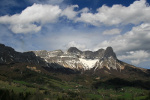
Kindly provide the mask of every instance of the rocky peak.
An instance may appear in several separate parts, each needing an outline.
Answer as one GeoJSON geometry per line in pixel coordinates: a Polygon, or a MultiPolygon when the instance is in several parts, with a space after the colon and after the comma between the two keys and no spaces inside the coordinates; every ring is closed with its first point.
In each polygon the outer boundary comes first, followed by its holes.
{"type": "Polygon", "coordinates": [[[70,47],[67,52],[68,53],[78,54],[82,54],[82,51],[81,51],[75,47],[70,47]]]}
{"type": "Polygon", "coordinates": [[[98,49],[100,50],[94,51],[100,53],[106,50],[102,49],[98,49]]]}
{"type": "Polygon", "coordinates": [[[112,47],[107,47],[104,53],[104,57],[106,58],[113,57],[115,59],[117,59],[116,54],[114,52],[112,47]]]}
{"type": "Polygon", "coordinates": [[[93,52],[91,51],[85,51],[84,50],[83,55],[86,59],[94,59],[95,57],[93,52]]]}
{"type": "Polygon", "coordinates": [[[49,50],[49,55],[50,53],[54,55],[59,56],[63,55],[65,53],[63,51],[59,49],[60,50],[50,51],[49,50]]]}
{"type": "Polygon", "coordinates": [[[0,49],[5,47],[5,45],[4,44],[0,44],[0,49]]]}
{"type": "Polygon", "coordinates": [[[65,53],[61,50],[57,50],[51,51],[41,50],[37,50],[39,51],[31,51],[33,52],[37,55],[35,56],[38,56],[42,58],[47,58],[59,56],[63,55],[65,53]]]}
{"type": "Polygon", "coordinates": [[[13,52],[16,51],[12,48],[4,45],[5,44],[0,44],[0,52],[13,52]]]}
{"type": "Polygon", "coordinates": [[[42,50],[38,51],[32,51],[36,54],[35,55],[41,56],[39,57],[43,57],[47,56],[47,51],[45,50],[42,50]]]}

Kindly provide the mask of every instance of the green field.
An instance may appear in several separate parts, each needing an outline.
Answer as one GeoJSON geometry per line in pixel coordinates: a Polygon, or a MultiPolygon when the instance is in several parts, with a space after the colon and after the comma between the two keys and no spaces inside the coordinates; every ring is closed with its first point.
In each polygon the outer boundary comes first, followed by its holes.
{"type": "MultiPolygon", "coordinates": [[[[107,89],[101,88],[101,87],[97,89],[93,89],[88,86],[87,87],[73,82],[65,82],[52,79],[50,79],[47,81],[49,82],[44,85],[32,83],[28,83],[24,81],[18,81],[14,80],[11,82],[4,81],[0,81],[0,90],[4,92],[2,93],[9,93],[8,97],[9,96],[12,96],[8,99],[13,98],[13,96],[14,95],[16,98],[16,100],[19,98],[23,100],[35,100],[39,99],[40,100],[45,100],[47,97],[47,100],[52,100],[50,99],[57,100],[97,100],[148,100],[148,97],[150,100],[149,90],[132,87],[124,87],[120,89],[116,90],[112,89],[107,89]],[[25,95],[29,94],[28,95],[28,96],[25,95]],[[5,91],[8,90],[7,92],[5,91]],[[12,92],[13,90],[13,93],[12,92]]],[[[4,100],[4,95],[0,94],[0,98],[3,98],[3,99],[0,99],[0,100],[4,100]]],[[[5,100],[8,100],[6,97],[5,100]]]]}
{"type": "Polygon", "coordinates": [[[146,81],[138,81],[138,85],[136,81],[129,81],[121,79],[117,79],[109,78],[111,79],[102,78],[98,80],[94,78],[98,76],[94,76],[77,74],[68,74],[70,75],[59,73],[52,73],[48,74],[42,73],[38,73],[25,68],[24,66],[18,67],[16,69],[10,70],[11,67],[7,66],[1,66],[0,69],[0,100],[150,100],[150,93],[149,86],[147,86],[148,82],[146,81]]]}

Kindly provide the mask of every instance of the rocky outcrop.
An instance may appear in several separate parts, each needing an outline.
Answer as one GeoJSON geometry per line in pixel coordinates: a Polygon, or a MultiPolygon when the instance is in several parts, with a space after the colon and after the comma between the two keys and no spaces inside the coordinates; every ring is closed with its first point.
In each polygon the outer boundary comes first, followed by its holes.
{"type": "Polygon", "coordinates": [[[104,58],[108,58],[107,59],[110,57],[114,57],[112,58],[117,59],[116,54],[114,52],[112,47],[107,47],[104,53],[104,58]]]}

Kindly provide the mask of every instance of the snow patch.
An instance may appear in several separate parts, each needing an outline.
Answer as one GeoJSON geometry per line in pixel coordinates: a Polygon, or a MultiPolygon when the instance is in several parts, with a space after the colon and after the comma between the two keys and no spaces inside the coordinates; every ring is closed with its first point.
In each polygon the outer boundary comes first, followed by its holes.
{"type": "Polygon", "coordinates": [[[46,63],[47,61],[48,63],[47,59],[44,59],[46,63]]]}
{"type": "Polygon", "coordinates": [[[103,61],[101,61],[100,64],[101,67],[103,62],[103,61]]]}
{"type": "Polygon", "coordinates": [[[2,62],[3,60],[3,58],[1,57],[2,62]]]}
{"type": "MultiPolygon", "coordinates": [[[[101,61],[100,63],[99,61],[100,67],[101,69],[102,67],[102,65],[103,61],[101,61]]],[[[94,70],[95,71],[98,67],[97,65],[94,70]]]]}
{"type": "Polygon", "coordinates": [[[60,56],[61,58],[65,57],[68,58],[66,57],[71,58],[76,58],[73,56],[60,56]]]}
{"type": "Polygon", "coordinates": [[[83,58],[79,58],[79,59],[85,67],[86,69],[90,69],[94,67],[97,61],[99,61],[99,59],[83,59],[83,58]],[[86,67],[87,67],[87,68],[86,67]]]}
{"type": "Polygon", "coordinates": [[[13,56],[11,55],[9,56],[13,58],[13,56]]]}

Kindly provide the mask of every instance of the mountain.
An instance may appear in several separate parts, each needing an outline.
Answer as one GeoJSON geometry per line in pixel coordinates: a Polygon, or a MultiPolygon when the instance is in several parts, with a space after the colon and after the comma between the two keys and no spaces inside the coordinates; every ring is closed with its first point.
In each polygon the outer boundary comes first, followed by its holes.
{"type": "Polygon", "coordinates": [[[112,47],[108,47],[104,50],[105,49],[100,49],[96,51],[82,51],[75,47],[71,47],[65,52],[61,51],[63,50],[48,51],[44,50],[34,51],[25,52],[21,53],[22,52],[16,52],[13,48],[3,45],[5,44],[0,44],[0,64],[22,63],[26,63],[26,65],[32,64],[34,66],[39,66],[43,69],[49,72],[49,71],[54,72],[74,73],[86,73],[102,75],[103,74],[107,74],[122,75],[124,72],[124,76],[127,72],[127,75],[131,73],[133,73],[145,75],[149,75],[149,70],[141,68],[136,67],[132,65],[130,65],[119,60],[118,60],[116,55],[114,52],[112,47]]]}
{"type": "Polygon", "coordinates": [[[51,64],[52,63],[56,63],[65,67],[68,68],[76,70],[83,70],[81,71],[89,70],[93,68],[96,70],[99,69],[103,68],[104,66],[108,68],[107,69],[121,69],[121,65],[118,62],[116,55],[113,51],[112,47],[108,47],[106,50],[102,49],[100,49],[97,51],[82,51],[78,49],[75,47],[70,47],[65,53],[62,51],[61,50],[49,51],[41,50],[43,51],[33,51],[37,57],[39,57],[43,58],[46,62],[51,64]]]}
{"type": "MultiPolygon", "coordinates": [[[[125,63],[117,59],[116,54],[114,52],[112,47],[107,47],[106,50],[102,49],[100,49],[96,51],[82,51],[75,47],[71,47],[66,51],[68,52],[64,52],[60,50],[50,51],[43,50],[37,51],[33,51],[37,57],[40,57],[44,59],[49,65],[56,64],[63,66],[66,68],[67,68],[83,72],[89,71],[89,70],[94,73],[99,73],[101,70],[101,74],[103,72],[107,73],[118,72],[126,72],[130,69],[131,72],[131,69],[135,70],[140,70],[141,72],[148,73],[146,69],[138,68],[131,65],[125,63]]],[[[57,68],[57,66],[53,66],[56,68],[57,68]]]]}
{"type": "Polygon", "coordinates": [[[5,44],[0,44],[0,65],[10,64],[11,66],[11,64],[20,63],[20,64],[23,63],[27,66],[26,67],[29,65],[33,67],[39,66],[48,70],[49,71],[55,71],[67,73],[74,73],[74,71],[70,69],[66,68],[65,67],[58,64],[50,63],[52,64],[45,62],[45,59],[43,59],[43,55],[45,58],[46,54],[47,51],[40,51],[43,53],[39,56],[36,56],[34,52],[32,51],[27,52],[23,52],[23,53],[15,51],[13,48],[3,45],[5,44]],[[57,66],[57,70],[56,68],[57,66]],[[50,68],[52,69],[49,69],[50,68]]]}
{"type": "Polygon", "coordinates": [[[5,44],[0,44],[0,64],[4,64],[17,63],[22,63],[20,62],[24,63],[22,62],[27,63],[31,63],[37,65],[45,65],[46,63],[42,60],[44,59],[40,59],[42,58],[36,56],[33,52],[26,52],[22,53],[20,52],[16,52],[13,48],[3,45],[5,44]]]}

